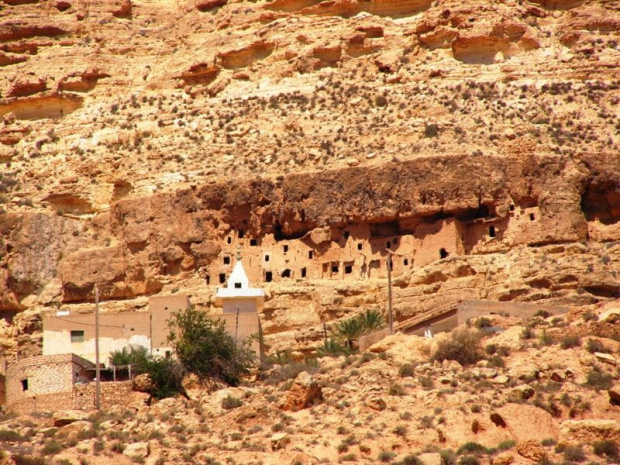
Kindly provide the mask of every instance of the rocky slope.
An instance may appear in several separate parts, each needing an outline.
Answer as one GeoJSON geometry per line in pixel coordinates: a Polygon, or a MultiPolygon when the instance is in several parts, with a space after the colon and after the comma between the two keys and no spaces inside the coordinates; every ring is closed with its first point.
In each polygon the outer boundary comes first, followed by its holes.
{"type": "MultiPolygon", "coordinates": [[[[230,2],[219,0],[81,2],[77,0],[15,1],[0,2],[0,209],[0,308],[14,323],[0,327],[6,352],[36,351],[39,313],[63,308],[84,312],[96,281],[110,312],[143,309],[148,294],[187,291],[197,304],[212,309],[216,282],[205,283],[205,271],[223,253],[229,233],[242,229],[248,238],[300,238],[322,228],[338,238],[348,225],[363,224],[402,230],[413,224],[453,219],[474,225],[510,221],[512,209],[536,209],[536,226],[520,228],[494,242],[479,241],[463,253],[407,270],[397,277],[396,309],[399,320],[452,299],[542,300],[579,305],[595,304],[619,296],[620,251],[619,52],[620,6],[614,1],[426,1],[422,0],[230,2]]],[[[266,283],[265,327],[273,347],[295,345],[304,350],[314,343],[303,331],[363,307],[385,308],[385,279],[339,281],[319,279],[266,283]]]]}
{"type": "MultiPolygon", "coordinates": [[[[170,398],[145,406],[146,395],[136,392],[131,400],[104,413],[71,412],[0,418],[0,447],[6,451],[4,464],[33,463],[42,456],[49,463],[142,463],[153,464],[176,463],[313,464],[321,463],[468,464],[522,464],[619,463],[618,442],[620,427],[620,388],[617,362],[620,348],[620,309],[609,308],[599,315],[593,312],[523,321],[513,317],[473,320],[472,329],[494,327],[480,342],[486,356],[476,364],[463,366],[454,360],[432,361],[440,346],[454,336],[444,334],[432,340],[401,334],[388,337],[365,353],[296,363],[279,354],[278,365],[236,388],[223,388],[211,393],[188,380],[187,387],[190,399],[170,398]],[[592,336],[607,333],[607,337],[592,336]]],[[[458,346],[472,352],[475,345],[458,346]]]]}

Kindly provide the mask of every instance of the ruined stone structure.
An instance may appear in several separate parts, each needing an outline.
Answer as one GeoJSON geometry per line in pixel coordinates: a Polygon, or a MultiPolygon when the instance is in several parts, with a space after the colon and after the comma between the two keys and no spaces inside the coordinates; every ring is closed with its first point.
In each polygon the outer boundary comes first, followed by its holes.
{"type": "Polygon", "coordinates": [[[267,234],[258,238],[248,237],[244,230],[234,230],[224,238],[219,255],[206,269],[206,284],[213,284],[215,280],[223,285],[231,275],[233,252],[238,248],[242,251],[249,278],[254,282],[303,281],[321,279],[347,279],[364,280],[374,278],[385,278],[387,274],[387,248],[394,253],[392,271],[397,274],[449,257],[480,253],[494,248],[499,249],[530,242],[541,230],[539,207],[520,207],[510,204],[510,214],[504,218],[485,218],[489,212],[476,212],[477,219],[467,219],[472,213],[468,212],[459,219],[454,217],[437,220],[416,218],[386,223],[365,223],[336,228],[317,228],[297,238],[284,238],[274,234],[267,234]]]}

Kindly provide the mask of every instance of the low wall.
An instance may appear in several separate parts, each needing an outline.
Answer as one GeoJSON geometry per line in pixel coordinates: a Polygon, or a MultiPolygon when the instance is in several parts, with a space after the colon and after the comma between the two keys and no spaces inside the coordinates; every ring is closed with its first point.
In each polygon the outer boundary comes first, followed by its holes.
{"type": "MultiPolygon", "coordinates": [[[[125,404],[131,393],[132,381],[118,381],[116,382],[104,382],[100,383],[100,398],[101,408],[104,410],[116,405],[121,405],[125,404]]],[[[95,409],[95,397],[96,383],[92,382],[85,384],[78,384],[74,385],[71,395],[72,405],[72,409],[79,410],[91,410],[95,409]]]]}
{"type": "Polygon", "coordinates": [[[39,412],[51,412],[59,410],[72,409],[71,392],[69,391],[67,392],[61,392],[50,394],[43,394],[27,396],[22,396],[18,399],[10,403],[7,407],[11,412],[19,415],[24,414],[29,414],[39,412]]]}
{"type": "Polygon", "coordinates": [[[360,352],[364,352],[366,350],[371,346],[380,341],[389,335],[389,328],[384,328],[386,329],[379,330],[372,333],[361,336],[358,340],[358,348],[360,352]]]}
{"type": "Polygon", "coordinates": [[[505,314],[525,319],[534,317],[535,314],[540,311],[545,311],[552,315],[558,315],[567,313],[571,309],[567,306],[557,306],[532,303],[523,303],[474,300],[458,303],[458,325],[465,324],[469,318],[475,318],[485,316],[492,314],[505,314]]]}

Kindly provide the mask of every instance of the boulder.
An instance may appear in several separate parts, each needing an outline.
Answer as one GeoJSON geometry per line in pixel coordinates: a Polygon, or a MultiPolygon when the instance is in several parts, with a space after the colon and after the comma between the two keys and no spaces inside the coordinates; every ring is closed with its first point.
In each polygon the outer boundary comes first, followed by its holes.
{"type": "Polygon", "coordinates": [[[145,373],[136,376],[132,381],[132,390],[145,393],[150,393],[153,388],[153,384],[149,374],[145,373]]]}
{"type": "Polygon", "coordinates": [[[570,444],[591,444],[596,441],[607,440],[616,440],[620,435],[620,422],[613,420],[586,419],[588,420],[567,420],[562,423],[559,436],[559,442],[570,444]]]}
{"type": "Polygon", "coordinates": [[[271,447],[274,452],[275,451],[279,450],[285,447],[291,441],[290,436],[286,433],[280,432],[282,433],[276,433],[270,437],[271,447]]]}
{"type": "Polygon", "coordinates": [[[136,442],[138,443],[129,444],[124,448],[123,454],[129,457],[134,458],[144,458],[148,456],[150,452],[149,445],[147,442],[136,442]]]}
{"type": "Polygon", "coordinates": [[[91,422],[83,420],[79,420],[74,422],[67,424],[57,431],[55,437],[61,439],[59,438],[64,438],[70,441],[78,439],[79,436],[92,428],[91,422]]]}
{"type": "Polygon", "coordinates": [[[365,405],[370,408],[377,411],[382,411],[386,409],[387,407],[386,403],[382,398],[378,397],[370,397],[365,401],[365,405]]]}
{"type": "Polygon", "coordinates": [[[88,419],[88,414],[84,412],[75,410],[65,410],[63,411],[59,411],[54,413],[52,417],[52,422],[55,427],[61,427],[79,421],[84,421],[88,419]]]}
{"type": "Polygon", "coordinates": [[[617,405],[620,405],[620,383],[617,383],[611,387],[608,391],[609,396],[610,400],[610,403],[617,405]]]}
{"type": "Polygon", "coordinates": [[[491,420],[498,426],[511,432],[512,435],[522,441],[534,440],[539,442],[548,438],[557,439],[559,432],[558,422],[548,413],[544,410],[534,406],[511,403],[508,403],[502,407],[495,410],[491,415],[491,420]]]}
{"type": "Polygon", "coordinates": [[[543,446],[537,441],[531,440],[520,442],[517,446],[517,453],[521,456],[528,459],[536,462],[540,462],[544,460],[547,455],[545,450],[543,446]]]}
{"type": "Polygon", "coordinates": [[[510,395],[510,399],[521,400],[525,400],[533,397],[535,393],[535,389],[530,386],[526,384],[521,385],[517,386],[511,390],[510,395]]]}
{"type": "Polygon", "coordinates": [[[495,465],[511,465],[514,461],[514,457],[512,453],[510,452],[503,452],[493,458],[493,460],[492,464],[495,465]]]}
{"type": "Polygon", "coordinates": [[[319,402],[322,400],[322,389],[309,373],[305,372],[301,372],[297,376],[284,401],[281,408],[284,410],[297,411],[306,408],[319,402]]]}
{"type": "Polygon", "coordinates": [[[605,353],[598,352],[594,352],[594,354],[598,361],[609,364],[615,366],[617,363],[616,359],[612,355],[605,353]]]}

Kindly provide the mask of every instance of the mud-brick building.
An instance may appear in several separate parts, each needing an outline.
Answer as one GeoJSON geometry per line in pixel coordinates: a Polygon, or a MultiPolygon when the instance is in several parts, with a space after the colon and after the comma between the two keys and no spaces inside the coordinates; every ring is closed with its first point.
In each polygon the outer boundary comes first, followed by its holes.
{"type": "MultiPolygon", "coordinates": [[[[153,296],[149,300],[149,312],[116,313],[112,314],[104,313],[100,314],[99,323],[99,338],[100,358],[101,362],[107,365],[110,353],[131,346],[142,346],[155,356],[167,356],[172,352],[167,340],[168,333],[167,322],[173,312],[187,309],[191,305],[188,295],[153,296]]],[[[95,362],[95,314],[64,315],[62,313],[43,317],[43,355],[52,355],[74,353],[92,362],[95,362]]]]}

